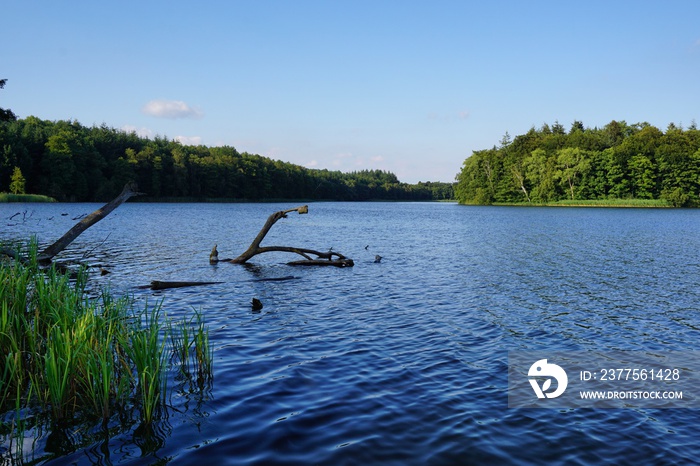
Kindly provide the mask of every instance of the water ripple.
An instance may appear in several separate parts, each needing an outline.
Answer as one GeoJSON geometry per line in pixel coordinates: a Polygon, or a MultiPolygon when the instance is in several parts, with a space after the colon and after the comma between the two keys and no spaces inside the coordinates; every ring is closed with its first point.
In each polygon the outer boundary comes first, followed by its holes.
{"type": "MultiPolygon", "coordinates": [[[[208,253],[214,243],[228,257],[242,251],[270,212],[289,206],[272,204],[192,205],[125,204],[110,218],[90,229],[64,255],[78,261],[90,250],[89,260],[113,273],[95,278],[98,285],[133,294],[139,302],[162,300],[164,311],[172,317],[190,316],[194,308],[205,313],[215,351],[215,381],[210,394],[199,400],[183,393],[174,398],[183,414],[171,418],[155,437],[128,433],[65,457],[65,463],[92,463],[104,460],[100,453],[105,447],[113,464],[172,458],[178,464],[209,463],[236,464],[692,464],[700,451],[696,440],[698,416],[694,410],[519,410],[507,408],[507,351],[520,349],[585,350],[697,350],[699,291],[697,287],[700,213],[686,210],[528,209],[460,207],[452,204],[322,203],[310,205],[310,215],[283,219],[272,231],[267,243],[333,248],[355,259],[354,269],[291,269],[283,256],[259,257],[253,266],[208,265],[208,253]],[[195,280],[224,282],[213,286],[155,292],[135,288],[154,280],[195,280]],[[265,304],[261,312],[253,312],[249,303],[254,296],[265,304]],[[297,279],[281,282],[258,280],[291,275],[297,279]],[[374,264],[375,253],[385,258],[374,264]]],[[[34,221],[2,230],[10,240],[35,231],[45,243],[63,231],[67,221],[55,210],[91,211],[92,205],[35,206],[34,221]]]]}

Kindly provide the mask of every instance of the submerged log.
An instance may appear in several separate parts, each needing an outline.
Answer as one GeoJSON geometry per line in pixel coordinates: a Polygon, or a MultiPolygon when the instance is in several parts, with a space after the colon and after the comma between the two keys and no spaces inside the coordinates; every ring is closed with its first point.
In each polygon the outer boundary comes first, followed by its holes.
{"type": "Polygon", "coordinates": [[[212,249],[209,260],[211,264],[215,264],[219,262],[227,262],[237,264],[243,264],[256,255],[268,252],[288,252],[297,254],[303,256],[304,260],[294,261],[287,263],[292,266],[303,265],[330,266],[343,267],[350,267],[354,266],[354,262],[350,259],[337,252],[331,250],[324,252],[306,248],[302,248],[283,246],[261,246],[262,241],[275,223],[282,218],[287,218],[287,214],[295,211],[300,214],[304,214],[308,213],[308,206],[304,205],[299,207],[282,211],[276,212],[270,215],[260,231],[246,251],[234,259],[218,259],[218,252],[216,244],[212,249]]]}
{"type": "Polygon", "coordinates": [[[311,259],[288,262],[287,265],[294,266],[324,266],[347,267],[351,267],[355,265],[352,259],[344,258],[345,259],[325,260],[321,260],[311,259]]]}
{"type": "MultiPolygon", "coordinates": [[[[160,290],[176,288],[212,285],[226,283],[219,281],[162,281],[154,280],[148,285],[137,286],[140,289],[145,289],[160,290]]],[[[285,281],[298,279],[301,277],[289,276],[284,276],[282,277],[261,278],[250,280],[253,282],[270,282],[285,281]]]]}
{"type": "Polygon", "coordinates": [[[220,284],[224,282],[209,282],[187,281],[152,281],[150,285],[139,286],[140,289],[146,289],[159,290],[175,288],[209,285],[220,284]]]}

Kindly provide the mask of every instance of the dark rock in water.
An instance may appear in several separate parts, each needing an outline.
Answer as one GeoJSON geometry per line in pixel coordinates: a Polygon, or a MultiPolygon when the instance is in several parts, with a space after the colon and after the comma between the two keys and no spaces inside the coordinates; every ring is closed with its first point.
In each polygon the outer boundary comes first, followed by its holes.
{"type": "Polygon", "coordinates": [[[253,311],[260,311],[263,307],[263,305],[261,301],[256,298],[252,298],[252,300],[251,302],[253,311]]]}

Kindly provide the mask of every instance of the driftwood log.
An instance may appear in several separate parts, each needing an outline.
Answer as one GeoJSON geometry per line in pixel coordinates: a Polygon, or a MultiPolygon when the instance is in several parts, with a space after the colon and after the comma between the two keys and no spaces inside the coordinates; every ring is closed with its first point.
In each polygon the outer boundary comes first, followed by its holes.
{"type": "Polygon", "coordinates": [[[268,218],[266,222],[246,251],[234,259],[219,259],[218,254],[217,245],[214,246],[210,255],[210,263],[215,264],[221,262],[227,262],[237,264],[244,264],[252,258],[257,255],[268,252],[285,252],[294,253],[302,256],[304,260],[293,261],[288,263],[288,265],[297,266],[323,266],[350,267],[354,266],[353,260],[337,252],[333,251],[322,252],[313,249],[283,246],[261,246],[262,241],[275,223],[282,218],[287,218],[287,214],[295,211],[301,214],[308,214],[308,206],[304,205],[299,207],[273,213],[268,218]]]}
{"type": "Polygon", "coordinates": [[[161,290],[174,288],[178,288],[207,285],[220,284],[225,282],[211,282],[189,281],[160,281],[154,280],[148,285],[139,286],[138,288],[143,289],[161,290]]]}

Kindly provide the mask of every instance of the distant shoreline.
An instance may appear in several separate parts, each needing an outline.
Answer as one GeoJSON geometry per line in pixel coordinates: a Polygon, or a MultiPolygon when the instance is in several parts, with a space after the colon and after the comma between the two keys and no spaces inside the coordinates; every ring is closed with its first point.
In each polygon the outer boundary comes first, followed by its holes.
{"type": "MultiPolygon", "coordinates": [[[[354,200],[318,199],[288,199],[282,198],[260,199],[222,198],[168,197],[160,198],[144,197],[135,197],[130,199],[129,203],[165,203],[163,204],[189,203],[293,203],[338,202],[359,202],[363,203],[384,202],[407,202],[411,203],[422,202],[447,203],[458,203],[453,199],[425,200],[402,200],[380,199],[354,200]]],[[[16,194],[0,193],[0,203],[20,203],[24,202],[29,203],[51,203],[58,202],[57,200],[48,196],[28,194],[16,194]]],[[[63,203],[83,203],[87,202],[98,203],[104,203],[110,200],[103,200],[101,201],[60,201],[63,203]]]]}
{"type": "MultiPolygon", "coordinates": [[[[564,200],[546,203],[529,203],[525,202],[513,203],[493,203],[488,205],[494,206],[517,207],[579,207],[624,208],[674,208],[665,199],[606,199],[604,200],[564,200]]],[[[155,198],[143,197],[131,199],[131,202],[142,203],[301,203],[324,202],[418,202],[457,203],[457,200],[397,200],[377,199],[346,201],[339,201],[332,199],[242,199],[220,198],[194,198],[190,197],[176,198],[171,197],[163,198],[155,198]]],[[[0,203],[56,203],[56,199],[45,195],[27,194],[16,194],[0,193],[0,203]]],[[[460,204],[467,206],[477,206],[483,204],[460,204]]]]}

